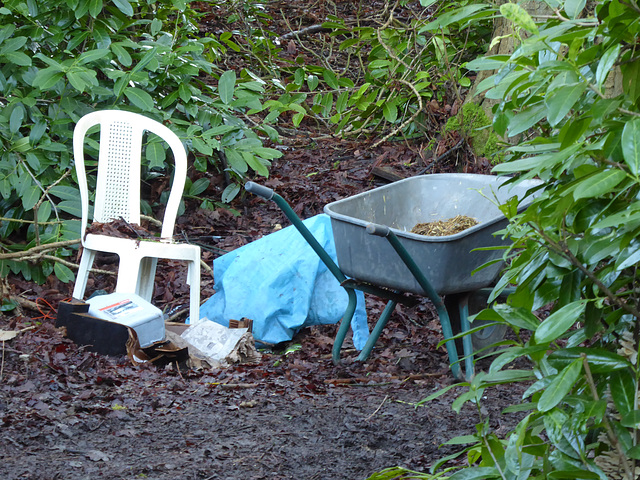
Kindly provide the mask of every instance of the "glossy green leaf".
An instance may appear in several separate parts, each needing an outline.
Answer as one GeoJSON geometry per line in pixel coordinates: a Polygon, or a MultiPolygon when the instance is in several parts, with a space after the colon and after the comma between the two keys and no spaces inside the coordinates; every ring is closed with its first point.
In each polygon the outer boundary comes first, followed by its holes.
{"type": "Polygon", "coordinates": [[[237,196],[240,191],[240,186],[237,184],[233,183],[233,184],[228,185],[224,190],[221,196],[221,201],[225,203],[229,203],[230,202],[237,196]]]}
{"type": "Polygon", "coordinates": [[[5,54],[10,52],[19,50],[23,48],[27,41],[27,37],[23,36],[16,36],[18,37],[8,38],[4,42],[0,43],[0,54],[5,54]]]}
{"type": "Polygon", "coordinates": [[[233,168],[236,171],[240,173],[245,173],[247,170],[247,165],[240,153],[239,153],[234,149],[229,148],[225,148],[224,151],[229,167],[233,168]]]}
{"type": "Polygon", "coordinates": [[[267,177],[269,173],[266,165],[256,156],[249,152],[242,152],[243,157],[248,166],[252,168],[257,174],[262,176],[267,177]]]}
{"type": "Polygon", "coordinates": [[[146,158],[149,163],[149,168],[163,168],[166,158],[166,151],[164,146],[159,142],[151,142],[146,146],[145,151],[146,158]]]}
{"type": "Polygon", "coordinates": [[[39,200],[42,193],[41,189],[37,185],[33,185],[28,187],[21,197],[22,205],[25,210],[31,210],[36,204],[39,200]]]}
{"type": "Polygon", "coordinates": [[[9,123],[9,129],[11,133],[17,133],[21,127],[24,119],[25,114],[25,110],[21,105],[17,105],[12,111],[10,116],[9,123]]]}
{"type": "Polygon", "coordinates": [[[341,113],[345,111],[347,105],[348,99],[348,94],[346,91],[342,91],[344,92],[341,92],[337,99],[336,104],[336,111],[337,113],[341,113]]]}
{"type": "Polygon", "coordinates": [[[491,56],[477,58],[471,61],[466,64],[466,68],[472,71],[477,71],[498,70],[505,66],[505,65],[509,59],[509,55],[495,55],[491,56]]]}
{"type": "Polygon", "coordinates": [[[134,12],[133,8],[129,0],[113,0],[114,5],[125,15],[129,16],[133,16],[134,12]]]}
{"type": "Polygon", "coordinates": [[[218,85],[218,92],[220,96],[221,101],[226,104],[230,104],[233,99],[235,89],[236,79],[236,75],[234,70],[228,70],[221,75],[218,85]]]}
{"type": "Polygon", "coordinates": [[[540,412],[546,412],[559,404],[572,389],[581,374],[583,360],[580,358],[575,360],[563,369],[551,382],[545,389],[538,401],[537,407],[540,412]]]}
{"type": "Polygon", "coordinates": [[[636,408],[635,396],[636,394],[636,387],[634,379],[625,373],[618,371],[612,374],[609,381],[611,396],[618,411],[621,415],[625,415],[636,408]]]}
{"type": "Polygon", "coordinates": [[[128,51],[124,47],[121,43],[112,43],[110,47],[112,51],[116,56],[118,60],[123,66],[128,67],[132,66],[132,58],[128,51]]]}
{"type": "Polygon", "coordinates": [[[630,102],[636,102],[640,97],[640,59],[621,65],[621,69],[623,74],[623,89],[629,96],[630,102]]]}
{"type": "Polygon", "coordinates": [[[179,87],[178,88],[178,93],[181,100],[186,103],[190,102],[192,98],[192,94],[191,91],[186,83],[181,83],[179,87]]]}
{"type": "Polygon", "coordinates": [[[339,89],[339,86],[338,81],[336,76],[331,70],[325,69],[323,71],[323,77],[328,86],[333,89],[339,89]]]}
{"type": "Polygon", "coordinates": [[[32,59],[26,53],[18,51],[9,51],[1,55],[7,63],[12,63],[18,66],[24,67],[28,67],[32,65],[32,59]]]}
{"type": "Polygon", "coordinates": [[[204,155],[209,156],[213,155],[213,148],[200,137],[195,137],[191,139],[193,148],[199,153],[204,155]]]}
{"type": "Polygon", "coordinates": [[[599,197],[610,193],[625,179],[627,174],[623,171],[618,169],[608,169],[583,179],[577,185],[573,194],[575,199],[599,197]]]}
{"type": "Polygon", "coordinates": [[[150,49],[146,51],[142,58],[139,60],[131,71],[132,75],[141,71],[148,66],[150,66],[156,59],[158,52],[158,47],[155,46],[150,49]]]}
{"type": "Polygon", "coordinates": [[[541,120],[545,117],[547,112],[544,104],[540,104],[534,105],[515,115],[510,121],[507,130],[507,135],[510,137],[520,134],[532,128],[541,120]]]}
{"type": "Polygon", "coordinates": [[[197,196],[204,192],[208,188],[210,184],[210,180],[206,178],[200,178],[194,182],[189,189],[188,195],[197,196]]]}
{"type": "Polygon", "coordinates": [[[38,222],[44,222],[49,221],[52,210],[51,202],[49,201],[45,201],[39,206],[38,211],[38,213],[37,218],[38,222]]]}
{"type": "Polygon", "coordinates": [[[107,59],[108,61],[108,56],[111,50],[107,49],[94,49],[82,53],[78,59],[78,65],[82,65],[93,62],[100,59],[107,59]]]}
{"type": "Polygon", "coordinates": [[[577,322],[584,311],[586,304],[586,300],[580,300],[564,306],[553,313],[539,325],[535,332],[534,336],[536,343],[540,344],[554,341],[562,335],[577,322]]]}
{"type": "Polygon", "coordinates": [[[98,16],[101,12],[103,7],[103,3],[102,0],[89,0],[89,14],[94,18],[98,16]]]}
{"type": "MultiPolygon", "coordinates": [[[[152,35],[157,35],[161,31],[163,26],[163,22],[158,18],[154,18],[151,23],[150,27],[150,31],[152,35]]],[[[128,3],[126,0],[122,0],[122,3],[128,3]]]]}
{"type": "Polygon", "coordinates": [[[488,4],[472,4],[450,11],[438,16],[436,20],[427,24],[419,30],[419,34],[428,31],[436,31],[441,28],[461,21],[465,21],[472,15],[480,11],[492,7],[488,4]]]}
{"type": "MultiPolygon", "coordinates": [[[[529,310],[512,306],[507,304],[497,303],[499,304],[494,305],[493,310],[499,314],[501,318],[510,324],[518,327],[533,331],[537,329],[540,324],[540,322],[536,316],[529,310]]],[[[478,315],[478,318],[483,319],[485,318],[478,315]]]]}
{"type": "Polygon", "coordinates": [[[63,283],[67,283],[71,282],[75,280],[75,275],[71,269],[65,265],[64,265],[59,262],[55,262],[54,269],[55,274],[58,279],[63,283]]]}
{"type": "Polygon", "coordinates": [[[495,478],[500,478],[500,473],[496,467],[470,467],[463,469],[459,470],[449,477],[448,476],[449,480],[487,480],[495,478]]]}
{"type": "Polygon", "coordinates": [[[385,102],[383,106],[383,113],[384,117],[388,122],[393,123],[397,120],[397,108],[394,101],[390,101],[389,102],[385,102]]]}
{"type": "Polygon", "coordinates": [[[64,76],[60,69],[56,67],[48,67],[38,71],[33,81],[33,86],[39,88],[44,91],[50,89],[56,85],[64,76]]]}
{"type": "Polygon", "coordinates": [[[640,445],[636,445],[625,452],[626,456],[633,459],[640,460],[640,445]]]}
{"type": "Polygon", "coordinates": [[[69,82],[74,88],[80,92],[84,92],[87,86],[87,84],[81,74],[77,71],[69,71],[66,75],[69,82]]]}
{"type": "Polygon", "coordinates": [[[564,3],[564,7],[565,11],[569,17],[569,18],[573,19],[577,18],[584,9],[586,4],[586,0],[566,0],[564,3]]]}
{"type": "Polygon", "coordinates": [[[145,111],[151,111],[154,107],[154,103],[153,99],[149,93],[142,89],[137,87],[127,87],[124,91],[125,95],[130,102],[137,107],[145,111]]]}
{"type": "Polygon", "coordinates": [[[505,18],[514,23],[519,27],[531,33],[536,34],[538,33],[538,28],[528,12],[519,5],[515,3],[505,3],[500,6],[500,12],[505,18]]]}
{"type": "Polygon", "coordinates": [[[629,167],[631,171],[636,177],[640,176],[640,118],[636,117],[625,124],[622,134],[622,151],[625,162],[629,167]]]}
{"type": "Polygon", "coordinates": [[[561,122],[574,106],[586,90],[587,86],[585,83],[576,83],[576,84],[564,86],[554,90],[550,96],[545,100],[545,104],[548,110],[547,117],[550,125],[554,126],[561,122]]]}
{"type": "Polygon", "coordinates": [[[587,360],[592,373],[597,374],[607,373],[628,369],[631,365],[626,359],[615,353],[599,348],[590,348],[574,347],[557,350],[551,353],[548,358],[550,364],[556,368],[561,369],[578,358],[581,358],[583,354],[587,356],[587,360]]]}
{"type": "Polygon", "coordinates": [[[635,409],[623,415],[620,422],[623,426],[636,429],[640,428],[640,410],[635,409]]]}
{"type": "Polygon", "coordinates": [[[473,380],[481,386],[525,381],[534,379],[534,374],[532,370],[518,369],[508,369],[506,370],[493,371],[488,373],[482,377],[478,376],[473,380]]]}
{"type": "Polygon", "coordinates": [[[617,44],[606,51],[602,56],[598,64],[596,71],[596,84],[597,88],[601,88],[610,72],[611,72],[614,65],[618,58],[619,52],[620,54],[621,45],[617,44]]]}
{"type": "MultiPolygon", "coordinates": [[[[307,78],[307,84],[310,91],[311,91],[315,90],[318,86],[319,84],[319,80],[317,76],[315,75],[309,75],[307,78]]],[[[342,92],[345,93],[347,92],[342,92]]]]}

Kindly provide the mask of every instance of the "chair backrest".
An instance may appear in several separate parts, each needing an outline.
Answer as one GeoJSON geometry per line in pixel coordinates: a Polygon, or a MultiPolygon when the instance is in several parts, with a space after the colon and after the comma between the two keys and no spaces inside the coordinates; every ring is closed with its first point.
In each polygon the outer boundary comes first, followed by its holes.
{"type": "Polygon", "coordinates": [[[153,133],[167,142],[173,154],[175,164],[171,190],[165,211],[161,233],[162,238],[172,237],[180,201],[183,193],[187,170],[187,158],[185,148],[177,135],[160,123],[139,114],[117,110],[103,110],[84,115],[75,126],[73,140],[73,153],[80,191],[82,207],[81,239],[84,241],[88,219],[89,198],[84,157],[84,150],[87,131],[96,124],[100,126],[99,154],[93,220],[103,223],[122,218],[131,223],[140,223],[140,193],[142,140],[145,131],[153,133]]]}

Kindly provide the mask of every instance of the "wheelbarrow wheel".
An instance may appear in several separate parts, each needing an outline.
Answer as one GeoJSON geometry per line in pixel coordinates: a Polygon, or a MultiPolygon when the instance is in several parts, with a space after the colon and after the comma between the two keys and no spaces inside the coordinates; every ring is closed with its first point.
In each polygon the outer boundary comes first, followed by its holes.
{"type": "MultiPolygon", "coordinates": [[[[456,294],[446,295],[444,298],[444,303],[450,318],[453,334],[456,335],[462,331],[459,307],[460,303],[468,302],[468,312],[469,316],[476,314],[487,307],[488,294],[481,292],[465,292],[456,294]]],[[[484,353],[488,353],[492,351],[497,347],[490,347],[504,339],[507,328],[507,325],[493,325],[476,332],[471,335],[472,343],[474,352],[482,351],[484,353]]],[[[464,353],[462,339],[456,339],[456,347],[459,355],[463,357],[464,353]]],[[[476,328],[484,324],[492,323],[487,321],[477,320],[471,323],[471,328],[476,328]]]]}

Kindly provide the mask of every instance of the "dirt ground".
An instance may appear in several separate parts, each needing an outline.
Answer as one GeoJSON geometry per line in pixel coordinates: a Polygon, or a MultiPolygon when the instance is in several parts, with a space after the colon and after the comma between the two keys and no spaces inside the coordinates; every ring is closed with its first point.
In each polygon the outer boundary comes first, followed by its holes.
{"type": "MultiPolygon", "coordinates": [[[[11,277],[11,292],[26,300],[21,310],[0,314],[0,330],[22,330],[16,338],[3,342],[0,372],[0,478],[42,480],[65,479],[330,479],[361,480],[386,467],[401,466],[425,472],[434,462],[461,447],[440,446],[454,436],[473,433],[480,419],[489,418],[490,427],[499,435],[514,425],[518,417],[502,414],[503,407],[519,402],[523,392],[512,387],[487,390],[481,408],[466,405],[458,415],[450,409],[458,388],[421,407],[416,403],[453,382],[444,348],[436,346],[443,336],[433,307],[422,298],[414,308],[398,306],[368,362],[355,362],[357,353],[347,338],[340,366],[331,362],[331,349],[337,326],[333,325],[303,329],[290,343],[262,353],[261,363],[214,370],[180,370],[174,364],[133,366],[126,357],[104,357],[72,343],[54,325],[58,302],[71,296],[72,285],[61,284],[53,277],[44,285],[36,285],[18,277],[11,277]],[[284,353],[290,345],[299,345],[290,353],[284,353]]],[[[284,135],[280,147],[285,155],[274,163],[270,177],[262,182],[286,198],[302,219],[321,213],[325,204],[388,183],[379,173],[381,167],[402,177],[419,174],[457,171],[487,173],[487,160],[473,158],[465,148],[458,148],[438,164],[431,161],[459,141],[432,136],[412,141],[387,142],[372,150],[370,141],[336,139],[306,124],[298,131],[284,135]],[[433,138],[435,148],[426,152],[425,145],[433,138]]],[[[193,202],[179,221],[178,232],[203,248],[203,260],[210,266],[214,258],[272,232],[276,226],[289,223],[275,205],[245,193],[232,203],[238,217],[228,210],[202,211],[193,202]]],[[[189,299],[183,266],[163,261],[158,270],[153,302],[181,322],[189,299]]],[[[86,293],[101,289],[108,291],[114,288],[114,275],[94,275],[86,293]]],[[[216,201],[226,184],[220,172],[206,172],[211,184],[208,194],[216,201]]],[[[384,308],[384,301],[367,295],[367,310],[371,326],[384,308]]],[[[432,120],[443,122],[452,109],[451,105],[430,106],[432,120]]],[[[202,270],[202,300],[214,293],[211,273],[202,270]]],[[[322,12],[307,8],[299,18],[301,28],[314,23],[322,12]]],[[[112,257],[101,257],[99,268],[116,271],[112,257]]],[[[270,2],[279,11],[296,9],[292,3],[270,2]]],[[[212,32],[218,27],[213,16],[203,18],[212,32]]],[[[354,8],[350,2],[337,2],[340,9],[354,8]]]]}
{"type": "MultiPolygon", "coordinates": [[[[415,403],[453,382],[444,348],[436,348],[442,333],[432,307],[425,299],[412,308],[398,307],[367,363],[355,362],[357,354],[347,338],[339,366],[331,362],[331,348],[337,327],[333,325],[305,329],[289,344],[262,355],[261,363],[209,371],[181,371],[172,366],[132,366],[127,357],[104,357],[73,344],[54,327],[55,311],[46,306],[69,297],[72,286],[60,284],[52,278],[49,284],[38,286],[13,277],[13,289],[42,307],[41,312],[22,311],[22,315],[0,317],[0,329],[9,330],[36,327],[3,344],[0,398],[1,439],[0,444],[0,478],[13,479],[176,479],[244,478],[249,479],[363,479],[384,468],[398,465],[423,471],[454,449],[439,446],[456,435],[473,433],[481,415],[490,418],[491,427],[502,434],[517,420],[500,412],[506,406],[520,401],[521,393],[511,387],[489,390],[481,410],[467,406],[458,415],[450,409],[457,389],[419,408],[415,403]],[[294,353],[282,353],[290,344],[301,345],[294,353]]],[[[369,172],[377,157],[384,156],[385,164],[404,176],[419,168],[411,144],[389,144],[373,153],[354,143],[339,142],[316,148],[292,148],[274,165],[273,174],[266,182],[289,200],[303,218],[319,213],[326,203],[386,183],[369,172]]],[[[211,239],[202,257],[210,264],[222,249],[230,250],[272,231],[275,224],[288,225],[285,217],[274,205],[247,195],[233,204],[243,215],[236,217],[223,210],[213,212],[191,211],[182,225],[200,231],[199,240],[211,239]]],[[[160,264],[154,304],[173,309],[187,304],[188,289],[180,283],[185,273],[180,265],[160,264]]],[[[367,308],[371,326],[385,306],[382,300],[367,295],[367,308]]],[[[97,275],[89,289],[113,288],[113,277],[97,275]]],[[[213,278],[203,270],[203,300],[211,290],[213,278]]],[[[107,258],[101,268],[114,268],[107,258]]],[[[222,175],[211,177],[222,184],[222,175]]],[[[454,163],[445,168],[458,169],[454,163]]]]}

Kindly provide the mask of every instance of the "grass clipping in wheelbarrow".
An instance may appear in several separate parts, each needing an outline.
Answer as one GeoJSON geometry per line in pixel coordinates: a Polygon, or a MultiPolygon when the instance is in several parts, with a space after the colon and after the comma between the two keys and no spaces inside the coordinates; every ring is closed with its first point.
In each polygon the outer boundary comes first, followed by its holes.
{"type": "Polygon", "coordinates": [[[458,215],[452,218],[425,223],[418,223],[411,229],[411,233],[413,233],[428,236],[446,236],[455,234],[461,232],[478,224],[479,223],[476,219],[463,215],[458,215]]]}

